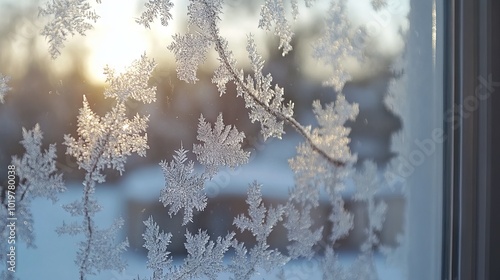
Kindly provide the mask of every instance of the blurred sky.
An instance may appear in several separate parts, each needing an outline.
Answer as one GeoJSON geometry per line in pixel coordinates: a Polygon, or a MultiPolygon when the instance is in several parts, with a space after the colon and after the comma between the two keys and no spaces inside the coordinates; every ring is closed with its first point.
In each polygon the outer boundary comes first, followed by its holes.
{"type": "MultiPolygon", "coordinates": [[[[151,116],[148,134],[151,150],[156,151],[148,154],[148,160],[155,163],[170,154],[182,141],[186,146],[195,139],[197,120],[201,112],[211,122],[222,111],[225,121],[235,125],[250,136],[258,130],[248,122],[242,99],[228,93],[221,98],[210,81],[217,56],[213,52],[199,72],[200,81],[195,85],[180,82],[176,77],[174,56],[168,49],[173,33],[186,33],[187,0],[174,0],[173,19],[167,28],[155,22],[150,31],[134,22],[143,10],[144,0],[105,0],[98,4],[91,0],[101,18],[87,35],[70,37],[57,60],[50,59],[46,40],[40,34],[46,20],[38,17],[38,7],[43,5],[47,0],[0,0],[0,72],[13,77],[9,85],[14,89],[6,96],[7,106],[0,107],[0,164],[7,164],[12,154],[21,153],[18,142],[21,137],[21,127],[31,128],[36,123],[40,123],[47,143],[60,142],[63,134],[76,134],[75,120],[82,101],[82,95],[86,95],[94,111],[101,115],[109,109],[109,100],[103,99],[102,90],[104,80],[103,69],[106,64],[119,72],[145,52],[160,64],[151,82],[158,87],[158,102],[147,105],[132,104],[134,110],[151,116]]],[[[371,158],[383,162],[388,159],[389,135],[400,127],[399,121],[383,105],[390,61],[405,48],[402,35],[408,28],[409,0],[390,0],[387,7],[377,12],[372,9],[369,0],[350,0],[348,6],[350,18],[357,27],[365,25],[369,44],[369,57],[361,64],[352,62],[351,73],[355,81],[343,90],[349,101],[359,103],[361,111],[356,124],[352,125],[352,150],[358,153],[360,159],[371,158]]],[[[297,40],[293,41],[294,52],[283,58],[277,48],[278,44],[273,32],[258,30],[259,6],[265,1],[227,0],[222,18],[221,31],[228,41],[241,67],[245,67],[248,60],[245,46],[247,33],[255,34],[258,50],[267,62],[264,71],[272,73],[275,82],[286,88],[286,98],[295,101],[296,118],[305,124],[314,124],[314,119],[310,112],[310,105],[313,99],[320,99],[325,103],[334,100],[333,89],[322,87],[321,83],[333,75],[333,69],[312,58],[312,45],[321,35],[322,19],[331,1],[317,0],[311,9],[303,8],[294,26],[297,40]]],[[[74,166],[73,161],[64,165],[74,166]]]]}
{"type": "MultiPolygon", "coordinates": [[[[177,32],[185,32],[185,25],[187,6],[187,1],[179,0],[173,0],[174,6],[172,13],[174,18],[167,27],[162,26],[157,22],[153,24],[151,30],[147,30],[135,23],[134,19],[138,17],[143,9],[144,0],[105,0],[100,4],[90,1],[95,7],[97,14],[101,17],[95,25],[95,29],[87,32],[87,37],[76,36],[68,40],[67,44],[68,48],[72,47],[88,57],[85,61],[86,71],[95,82],[101,82],[105,79],[101,69],[107,64],[118,71],[145,52],[159,61],[173,62],[173,55],[165,48],[171,41],[171,36],[177,32]]],[[[405,32],[408,28],[407,14],[409,10],[409,0],[389,0],[386,8],[375,12],[370,5],[370,0],[349,0],[348,4],[349,14],[353,23],[358,26],[365,26],[370,42],[371,51],[382,57],[392,57],[401,51],[405,45],[400,33],[405,32]]],[[[266,32],[257,29],[260,1],[227,0],[221,28],[223,35],[229,39],[230,46],[239,60],[244,61],[246,56],[245,47],[247,33],[253,33],[257,38],[266,36],[266,32]],[[236,20],[239,24],[230,24],[236,20]]],[[[317,0],[310,9],[301,9],[301,13],[294,25],[299,28],[305,26],[321,26],[318,15],[328,9],[330,0],[317,0]]],[[[28,18],[19,22],[20,26],[16,26],[27,36],[34,36],[43,26],[43,19],[37,18],[33,12],[28,18]]],[[[42,0],[0,0],[1,13],[9,13],[15,6],[36,7],[48,1],[42,0]]],[[[23,56],[33,55],[29,51],[22,50],[23,46],[14,40],[12,47],[16,56],[15,65],[24,60],[23,56]]],[[[68,68],[69,59],[64,50],[61,56],[55,61],[49,62],[58,71],[63,71],[68,68]]],[[[304,60],[304,69],[314,76],[329,71],[318,71],[319,62],[304,60]]],[[[312,42],[303,39],[301,50],[310,54],[312,42]]],[[[46,52],[47,46],[42,37],[35,40],[40,50],[46,52]]],[[[366,72],[367,67],[354,64],[352,72],[366,72]]],[[[1,17],[5,19],[0,21],[0,26],[6,24],[7,17],[1,17]]],[[[259,49],[266,58],[266,48],[259,49]]],[[[272,35],[271,31],[267,32],[267,36],[272,35]]],[[[208,61],[214,61],[214,55],[208,61]]],[[[299,1],[302,6],[305,1],[299,1]]]]}

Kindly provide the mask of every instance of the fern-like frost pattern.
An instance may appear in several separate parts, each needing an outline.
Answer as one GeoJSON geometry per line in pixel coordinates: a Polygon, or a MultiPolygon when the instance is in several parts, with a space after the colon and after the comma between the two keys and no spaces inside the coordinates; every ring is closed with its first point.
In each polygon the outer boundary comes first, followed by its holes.
{"type": "Polygon", "coordinates": [[[262,73],[264,65],[262,57],[258,54],[253,36],[251,34],[248,38],[247,49],[251,63],[254,76],[248,76],[245,85],[245,89],[239,88],[238,94],[244,96],[245,102],[245,106],[250,109],[249,115],[251,122],[259,121],[261,124],[261,132],[264,138],[273,137],[281,138],[283,131],[284,119],[292,118],[294,104],[291,102],[285,105],[283,96],[284,92],[283,88],[276,85],[272,88],[272,76],[268,74],[264,76],[262,73]]]}
{"type": "Polygon", "coordinates": [[[236,217],[233,223],[242,232],[246,230],[250,231],[258,243],[248,251],[243,244],[236,241],[233,246],[236,250],[236,254],[230,267],[231,272],[233,273],[236,279],[248,279],[261,268],[268,272],[281,267],[289,261],[289,257],[282,254],[276,249],[270,249],[267,240],[273,228],[283,219],[284,209],[283,205],[275,208],[271,207],[267,210],[262,201],[261,186],[257,182],[253,182],[250,186],[248,192],[248,196],[246,201],[248,205],[248,217],[242,214],[236,217]]]}
{"type": "MultiPolygon", "coordinates": [[[[275,27],[274,32],[280,39],[279,47],[282,51],[283,56],[292,50],[291,42],[293,35],[292,29],[286,18],[285,8],[283,0],[266,0],[262,6],[260,16],[259,27],[269,31],[271,31],[273,23],[275,27]]],[[[292,6],[294,13],[294,19],[298,13],[298,10],[296,1],[293,1],[292,6]]]]}
{"type": "Polygon", "coordinates": [[[169,215],[175,214],[182,209],[184,209],[183,225],[186,225],[187,223],[192,221],[194,209],[201,211],[207,206],[207,199],[204,190],[204,184],[207,177],[203,174],[199,175],[194,172],[194,162],[191,161],[187,162],[187,150],[181,148],[175,152],[174,159],[169,163],[163,160],[160,164],[163,171],[166,183],[165,188],[161,191],[160,200],[165,207],[170,206],[169,211],[169,215]]]}
{"type": "Polygon", "coordinates": [[[148,148],[146,130],[149,117],[136,115],[132,120],[128,118],[125,102],[129,99],[133,99],[147,103],[155,101],[155,88],[146,84],[155,66],[154,62],[149,60],[144,55],[139,59],[134,61],[123,74],[117,75],[111,69],[106,69],[107,80],[110,85],[104,93],[105,97],[112,98],[116,101],[112,109],[102,117],[93,112],[85,96],[80,111],[77,124],[78,140],[66,134],[64,143],[67,147],[66,153],[76,158],[79,168],[84,169],[86,173],[83,183],[83,195],[81,199],[63,206],[66,211],[74,216],[83,216],[82,222],[74,224],[65,224],[56,231],[60,234],[67,234],[71,235],[84,234],[85,240],[80,243],[80,248],[75,261],[80,270],[80,279],[84,280],[86,275],[94,274],[106,269],[122,271],[127,264],[121,259],[121,255],[129,245],[127,240],[117,244],[114,237],[123,224],[123,220],[118,220],[110,227],[106,229],[101,229],[94,223],[94,216],[101,208],[94,196],[96,184],[105,182],[104,169],[108,168],[116,170],[121,174],[124,170],[127,157],[134,153],[144,157],[148,148]]]}
{"type": "MultiPolygon", "coordinates": [[[[8,211],[7,200],[16,201],[17,237],[25,241],[28,247],[36,247],[35,242],[35,236],[33,232],[34,221],[31,210],[31,203],[34,198],[43,197],[50,200],[54,203],[57,201],[57,195],[66,190],[63,180],[62,174],[57,173],[56,162],[56,148],[55,144],[51,144],[47,150],[42,150],[43,133],[37,123],[34,128],[30,130],[22,129],[23,138],[20,142],[25,150],[24,155],[20,158],[16,156],[12,157],[12,164],[18,177],[18,181],[16,189],[11,192],[5,191],[5,198],[2,197],[0,208],[0,235],[3,240],[7,241],[9,236],[8,218],[12,218],[11,212],[8,211]],[[16,197],[8,197],[12,195],[16,197]]],[[[5,255],[1,254],[0,260],[4,260],[5,255]]],[[[1,247],[8,244],[6,241],[1,247]]],[[[4,249],[8,252],[7,248],[4,249]]]]}
{"type": "Polygon", "coordinates": [[[343,88],[345,84],[351,77],[346,65],[347,58],[355,58],[359,60],[363,60],[363,46],[362,42],[363,34],[362,30],[358,30],[353,33],[352,30],[353,29],[347,15],[346,0],[332,1],[328,18],[326,19],[324,36],[315,44],[315,48],[313,56],[320,61],[333,69],[333,74],[325,84],[329,86],[333,86],[339,93],[343,88]]]}
{"type": "Polygon", "coordinates": [[[183,263],[180,267],[173,267],[171,275],[166,279],[186,280],[200,278],[207,278],[213,280],[217,279],[218,274],[224,270],[223,258],[225,254],[231,246],[234,235],[234,233],[227,234],[224,238],[218,237],[216,241],[209,241],[210,238],[206,231],[200,229],[197,234],[193,235],[188,230],[185,235],[186,239],[185,247],[188,254],[183,263]]]}
{"type": "Polygon", "coordinates": [[[288,231],[288,240],[292,243],[287,246],[290,258],[295,258],[304,257],[311,259],[315,253],[312,247],[322,239],[323,225],[315,230],[312,230],[312,226],[313,220],[311,216],[311,212],[312,206],[309,204],[303,207],[296,207],[293,203],[289,203],[286,208],[286,219],[284,226],[288,231]]]}
{"type": "Polygon", "coordinates": [[[196,73],[199,66],[201,64],[205,61],[210,43],[204,35],[190,33],[183,35],[177,34],[173,36],[173,41],[168,48],[175,54],[177,74],[180,79],[189,82],[194,83],[198,80],[196,73]]]}
{"type": "MultiPolygon", "coordinates": [[[[73,36],[77,33],[84,35],[89,30],[93,28],[92,24],[96,22],[99,17],[92,8],[88,0],[53,0],[44,7],[39,9],[39,14],[50,19],[43,29],[41,34],[47,38],[49,45],[49,53],[54,59],[59,56],[66,40],[69,35],[73,36]]],[[[100,4],[100,0],[96,1],[100,4]]]]}
{"type": "Polygon", "coordinates": [[[241,144],[245,137],[244,133],[238,131],[236,128],[229,125],[224,125],[222,114],[219,115],[213,129],[209,123],[205,121],[203,114],[199,119],[197,139],[204,144],[195,144],[193,147],[193,151],[197,156],[197,161],[206,166],[208,175],[211,176],[215,175],[220,166],[227,166],[233,168],[248,162],[249,152],[242,151],[241,144]]]}
{"type": "Polygon", "coordinates": [[[152,217],[151,216],[144,222],[146,229],[142,236],[145,242],[143,247],[148,250],[148,258],[147,267],[153,271],[153,280],[159,280],[164,279],[164,274],[163,269],[171,265],[172,260],[170,256],[170,252],[166,249],[171,242],[171,237],[173,236],[169,233],[160,232],[159,226],[154,222],[152,217]]]}
{"type": "Polygon", "coordinates": [[[151,27],[150,25],[159,15],[162,26],[167,26],[169,21],[172,19],[172,15],[170,11],[173,7],[173,3],[169,0],[150,0],[145,3],[146,10],[141,15],[136,21],[138,24],[143,25],[147,28],[151,27]]]}
{"type": "Polygon", "coordinates": [[[4,103],[5,99],[4,101],[5,96],[11,89],[8,85],[9,80],[10,82],[10,77],[2,74],[1,72],[0,75],[0,103],[4,103]]]}
{"type": "Polygon", "coordinates": [[[359,111],[358,105],[348,103],[343,95],[339,94],[336,101],[327,105],[323,108],[319,101],[313,102],[313,108],[319,127],[312,129],[309,128],[309,133],[313,142],[332,158],[338,159],[347,164],[345,167],[338,167],[331,164],[310,147],[307,143],[300,144],[297,148],[297,156],[289,161],[291,168],[295,171],[296,187],[292,194],[292,198],[303,203],[309,202],[313,205],[317,205],[318,194],[319,189],[324,188],[329,194],[333,194],[341,188],[341,182],[348,174],[348,166],[353,164],[356,160],[356,156],[351,154],[350,149],[348,145],[350,141],[349,137],[350,129],[345,127],[345,123],[349,120],[354,120],[359,111]]]}

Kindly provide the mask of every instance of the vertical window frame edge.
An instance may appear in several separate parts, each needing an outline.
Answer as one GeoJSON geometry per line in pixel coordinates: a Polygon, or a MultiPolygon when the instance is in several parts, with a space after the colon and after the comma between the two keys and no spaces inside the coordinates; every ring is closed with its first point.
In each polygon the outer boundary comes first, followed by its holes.
{"type": "Polygon", "coordinates": [[[489,88],[480,85],[480,78],[488,80],[491,73],[491,44],[490,40],[491,30],[491,0],[457,0],[448,2],[445,6],[445,28],[447,32],[445,47],[448,52],[445,58],[445,78],[444,90],[446,97],[445,113],[452,112],[452,118],[448,119],[449,113],[445,115],[445,125],[448,137],[445,143],[445,173],[444,185],[443,264],[442,279],[452,280],[481,279],[489,279],[489,242],[490,222],[491,156],[491,103],[489,99],[481,100],[478,96],[489,88]],[[475,100],[477,105],[472,111],[468,111],[466,100],[475,100]]]}

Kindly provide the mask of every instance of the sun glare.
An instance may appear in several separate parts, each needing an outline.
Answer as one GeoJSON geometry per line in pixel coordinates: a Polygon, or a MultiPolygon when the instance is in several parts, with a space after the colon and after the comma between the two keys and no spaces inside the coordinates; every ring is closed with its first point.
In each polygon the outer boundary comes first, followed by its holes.
{"type": "Polygon", "coordinates": [[[135,23],[136,13],[136,1],[108,0],[96,6],[96,11],[101,17],[95,25],[95,30],[89,33],[86,42],[89,53],[87,61],[87,69],[89,78],[97,82],[105,82],[105,77],[103,70],[106,65],[120,72],[134,60],[139,58],[148,48],[148,39],[144,33],[144,27],[135,23]]]}

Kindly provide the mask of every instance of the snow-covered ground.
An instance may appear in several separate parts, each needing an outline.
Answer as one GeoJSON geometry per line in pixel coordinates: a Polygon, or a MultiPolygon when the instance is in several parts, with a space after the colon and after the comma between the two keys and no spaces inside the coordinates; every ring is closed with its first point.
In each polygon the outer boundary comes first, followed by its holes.
{"type": "MultiPolygon", "coordinates": [[[[69,214],[63,210],[60,206],[76,199],[81,195],[80,191],[73,186],[61,196],[60,200],[55,204],[43,199],[37,199],[33,202],[32,207],[35,223],[34,228],[36,235],[36,249],[29,249],[22,243],[17,246],[17,267],[16,276],[22,280],[39,279],[78,279],[78,270],[74,262],[78,242],[80,238],[66,235],[60,236],[55,232],[56,228],[61,225],[63,220],[67,222],[72,220],[69,214]]],[[[120,217],[124,212],[124,193],[118,188],[99,188],[96,193],[103,208],[96,216],[97,223],[103,226],[107,226],[116,218],[120,217]]],[[[151,274],[146,268],[146,256],[132,252],[128,252],[124,255],[128,263],[128,268],[125,272],[105,271],[95,276],[89,276],[89,279],[116,280],[129,280],[136,279],[139,274],[142,278],[151,274]]],[[[317,262],[291,262],[285,268],[286,279],[322,279],[317,262]]],[[[404,279],[400,270],[393,266],[386,264],[384,259],[376,256],[375,263],[380,279],[404,279]]],[[[342,263],[347,264],[353,260],[354,256],[346,253],[339,258],[342,263]]],[[[221,275],[221,279],[229,279],[229,275],[221,275]]],[[[265,276],[264,272],[259,276],[265,276]]],[[[275,279],[268,277],[264,279],[275,279]]],[[[125,232],[122,232],[124,238],[125,232]]]]}
{"type": "MultiPolygon", "coordinates": [[[[39,279],[78,279],[78,270],[74,262],[78,242],[83,237],[79,236],[60,236],[54,231],[57,227],[62,225],[62,221],[70,222],[75,219],[60,207],[81,197],[82,187],[80,183],[70,183],[67,191],[60,195],[59,201],[55,204],[43,199],[37,199],[33,201],[32,206],[37,249],[26,248],[24,244],[18,244],[17,251],[17,267],[16,276],[22,280],[39,279]]],[[[262,191],[264,196],[270,198],[286,198],[289,188],[293,186],[293,175],[287,164],[287,159],[293,152],[297,141],[275,141],[259,146],[257,155],[251,159],[249,164],[236,170],[223,170],[207,187],[208,197],[215,197],[219,195],[236,195],[245,197],[248,185],[255,180],[264,185],[262,191]]],[[[147,203],[157,202],[159,193],[164,186],[164,180],[160,166],[156,165],[129,171],[116,186],[106,185],[98,185],[96,192],[96,196],[103,209],[96,216],[96,223],[103,228],[109,226],[113,220],[121,217],[127,221],[127,202],[131,200],[147,203]]],[[[146,269],[146,255],[131,250],[125,254],[128,264],[127,270],[121,273],[110,271],[105,271],[95,276],[90,276],[89,279],[97,279],[110,280],[121,279],[125,280],[148,276],[150,272],[146,269]]],[[[288,264],[285,269],[286,279],[321,279],[317,262],[299,262],[295,261],[288,264]]],[[[380,279],[403,279],[401,271],[393,266],[386,265],[384,259],[376,256],[375,262],[380,279]]],[[[345,254],[340,257],[340,262],[347,263],[353,261],[354,255],[345,254]]],[[[122,230],[120,240],[124,240],[126,236],[126,231],[122,230]]],[[[229,279],[229,275],[221,275],[221,279],[229,279]]],[[[255,279],[262,279],[263,273],[255,279]]],[[[180,255],[174,260],[181,260],[180,255]]]]}

